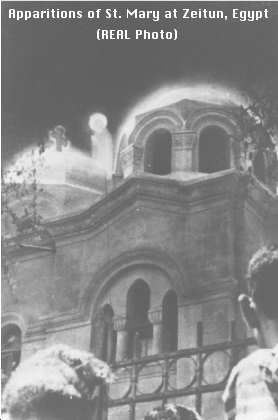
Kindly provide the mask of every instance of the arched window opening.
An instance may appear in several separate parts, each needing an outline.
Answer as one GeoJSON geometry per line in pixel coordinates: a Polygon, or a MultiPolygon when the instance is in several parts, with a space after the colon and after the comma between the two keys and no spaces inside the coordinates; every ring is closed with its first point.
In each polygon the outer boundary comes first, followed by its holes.
{"type": "Polygon", "coordinates": [[[158,129],[151,134],[148,139],[146,143],[145,150],[145,157],[144,168],[145,172],[147,172],[159,175],[168,175],[171,171],[171,147],[172,143],[171,136],[170,132],[164,129],[158,129]]]}
{"type": "Polygon", "coordinates": [[[1,329],[1,336],[2,344],[1,355],[2,377],[1,376],[2,385],[4,385],[8,379],[11,373],[18,365],[20,361],[21,355],[21,344],[22,336],[20,328],[14,324],[10,324],[5,326],[1,329]]]}
{"type": "Polygon", "coordinates": [[[101,308],[97,315],[92,322],[91,346],[91,350],[100,358],[105,361],[109,363],[113,362],[115,360],[116,346],[116,331],[114,330],[113,323],[114,313],[111,305],[107,304],[101,308]]]}
{"type": "Polygon", "coordinates": [[[162,344],[163,352],[169,352],[177,350],[178,338],[178,313],[177,296],[174,291],[168,291],[163,300],[162,309],[162,323],[163,327],[162,344]]]}
{"type": "Polygon", "coordinates": [[[215,126],[211,126],[206,128],[201,132],[199,140],[199,172],[210,173],[225,170],[230,168],[230,160],[229,143],[227,134],[222,128],[215,126]]]}
{"type": "Polygon", "coordinates": [[[152,326],[149,320],[148,315],[150,304],[150,289],[146,282],[142,280],[137,280],[129,289],[127,297],[127,320],[128,338],[127,355],[129,358],[147,356],[147,349],[148,341],[152,336],[152,326]]]}
{"type": "Polygon", "coordinates": [[[253,168],[254,174],[257,178],[260,181],[264,183],[266,182],[266,167],[264,155],[263,151],[259,150],[256,154],[256,155],[253,162],[253,168]]]}

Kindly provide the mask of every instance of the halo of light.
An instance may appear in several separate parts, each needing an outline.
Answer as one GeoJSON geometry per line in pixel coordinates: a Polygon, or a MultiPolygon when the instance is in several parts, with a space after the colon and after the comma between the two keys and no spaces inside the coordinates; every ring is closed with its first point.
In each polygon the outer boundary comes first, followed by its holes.
{"type": "Polygon", "coordinates": [[[95,132],[100,133],[107,127],[107,118],[104,114],[100,113],[95,113],[91,115],[89,119],[89,126],[91,130],[95,132]]]}
{"type": "Polygon", "coordinates": [[[186,82],[165,86],[155,90],[139,100],[130,110],[125,117],[118,131],[118,141],[121,141],[123,135],[125,134],[129,136],[135,126],[136,120],[136,116],[153,110],[173,104],[184,99],[195,100],[212,104],[223,105],[245,105],[248,101],[237,89],[216,83],[197,82],[185,83],[186,82]]]}
{"type": "Polygon", "coordinates": [[[223,84],[203,82],[194,82],[189,80],[174,84],[170,84],[159,88],[140,98],[135,105],[131,107],[130,111],[126,115],[117,131],[116,142],[115,165],[117,165],[117,160],[122,142],[126,141],[134,128],[136,124],[136,117],[141,114],[151,111],[155,109],[168,106],[184,99],[195,100],[212,104],[223,105],[246,105],[249,103],[249,99],[234,87],[223,84]]]}

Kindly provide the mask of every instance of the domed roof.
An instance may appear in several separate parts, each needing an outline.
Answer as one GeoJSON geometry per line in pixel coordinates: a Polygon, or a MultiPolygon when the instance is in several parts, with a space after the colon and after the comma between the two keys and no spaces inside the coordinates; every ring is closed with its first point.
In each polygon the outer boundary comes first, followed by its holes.
{"type": "MultiPolygon", "coordinates": [[[[62,145],[54,141],[48,145],[43,153],[37,148],[29,148],[16,157],[14,164],[8,166],[6,182],[13,182],[18,185],[31,187],[35,178],[37,186],[37,210],[39,215],[46,220],[59,218],[67,215],[79,212],[87,208],[100,198],[105,191],[106,181],[107,176],[106,172],[95,159],[92,158],[89,154],[75,148],[68,142],[62,145]]],[[[30,198],[24,193],[24,198],[20,197],[14,197],[13,207],[19,212],[19,206],[27,205],[28,200],[32,200],[30,192],[30,198]]]]}

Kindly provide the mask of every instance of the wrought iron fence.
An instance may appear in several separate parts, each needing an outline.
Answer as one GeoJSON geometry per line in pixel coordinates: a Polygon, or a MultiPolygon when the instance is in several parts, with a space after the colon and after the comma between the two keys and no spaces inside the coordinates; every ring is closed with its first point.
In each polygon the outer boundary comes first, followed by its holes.
{"type": "MultiPolygon", "coordinates": [[[[228,377],[232,368],[241,357],[245,355],[248,347],[256,344],[253,339],[236,340],[232,332],[230,341],[209,345],[203,345],[203,335],[202,324],[199,322],[197,330],[197,346],[193,348],[182,349],[174,352],[149,356],[141,358],[137,358],[116,363],[112,366],[117,378],[115,384],[110,385],[108,389],[103,388],[100,393],[97,420],[107,419],[140,420],[144,418],[142,412],[137,411],[138,405],[149,403],[149,408],[189,397],[195,397],[191,401],[190,405],[194,404],[198,412],[202,414],[203,396],[223,391],[228,377]],[[125,413],[119,412],[115,414],[114,409],[125,409],[125,413]]],[[[2,381],[2,386],[17,363],[18,349],[2,349],[2,366],[3,370],[2,381]]],[[[216,417],[206,416],[207,419],[216,417]]]]}
{"type": "Polygon", "coordinates": [[[197,347],[189,348],[166,354],[160,354],[116,363],[113,367],[117,380],[114,385],[110,385],[105,398],[106,407],[111,414],[111,418],[118,418],[130,420],[138,420],[144,418],[136,416],[136,406],[141,403],[153,402],[157,405],[163,405],[180,397],[194,396],[195,406],[198,412],[202,414],[202,397],[208,393],[215,393],[224,389],[228,377],[232,368],[239,359],[245,354],[247,347],[255,344],[254,339],[236,340],[232,337],[230,341],[209,345],[203,345],[202,325],[199,324],[197,330],[197,347]],[[112,414],[116,407],[125,407],[126,414],[119,417],[112,414]]]}

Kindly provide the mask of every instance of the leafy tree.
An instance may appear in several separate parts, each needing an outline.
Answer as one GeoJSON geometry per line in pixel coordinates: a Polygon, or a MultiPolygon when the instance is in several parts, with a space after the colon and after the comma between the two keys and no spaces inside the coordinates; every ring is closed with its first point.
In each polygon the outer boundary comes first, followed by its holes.
{"type": "MultiPolygon", "coordinates": [[[[16,233],[19,234],[31,229],[33,229],[40,224],[41,218],[38,212],[38,198],[42,188],[38,182],[38,176],[39,166],[43,164],[42,155],[44,150],[44,146],[40,146],[36,149],[32,149],[32,151],[19,160],[9,168],[4,170],[1,175],[2,177],[2,214],[4,218],[9,218],[16,228],[16,233]]],[[[4,235],[8,232],[4,231],[4,235]]]]}
{"type": "MultiPolygon", "coordinates": [[[[15,163],[3,169],[1,175],[2,186],[1,195],[2,206],[1,210],[2,214],[2,222],[3,226],[2,231],[2,269],[3,279],[6,279],[13,297],[17,301],[15,276],[16,264],[7,251],[9,240],[12,239],[19,248],[35,248],[48,251],[55,251],[55,243],[53,238],[48,230],[43,223],[43,219],[39,211],[39,199],[44,190],[43,186],[39,181],[40,172],[44,169],[44,155],[46,142],[42,142],[30,150],[17,159],[15,163]],[[31,242],[26,243],[23,239],[26,234],[32,237],[31,242]]],[[[49,132],[49,142],[53,136],[55,129],[49,132]]]]}
{"type": "Polygon", "coordinates": [[[259,180],[269,185],[275,191],[278,178],[277,167],[278,128],[278,97],[276,93],[269,88],[261,88],[252,91],[249,95],[250,99],[248,106],[241,106],[239,112],[238,116],[242,134],[243,151],[244,159],[244,168],[255,174],[259,180]]]}

